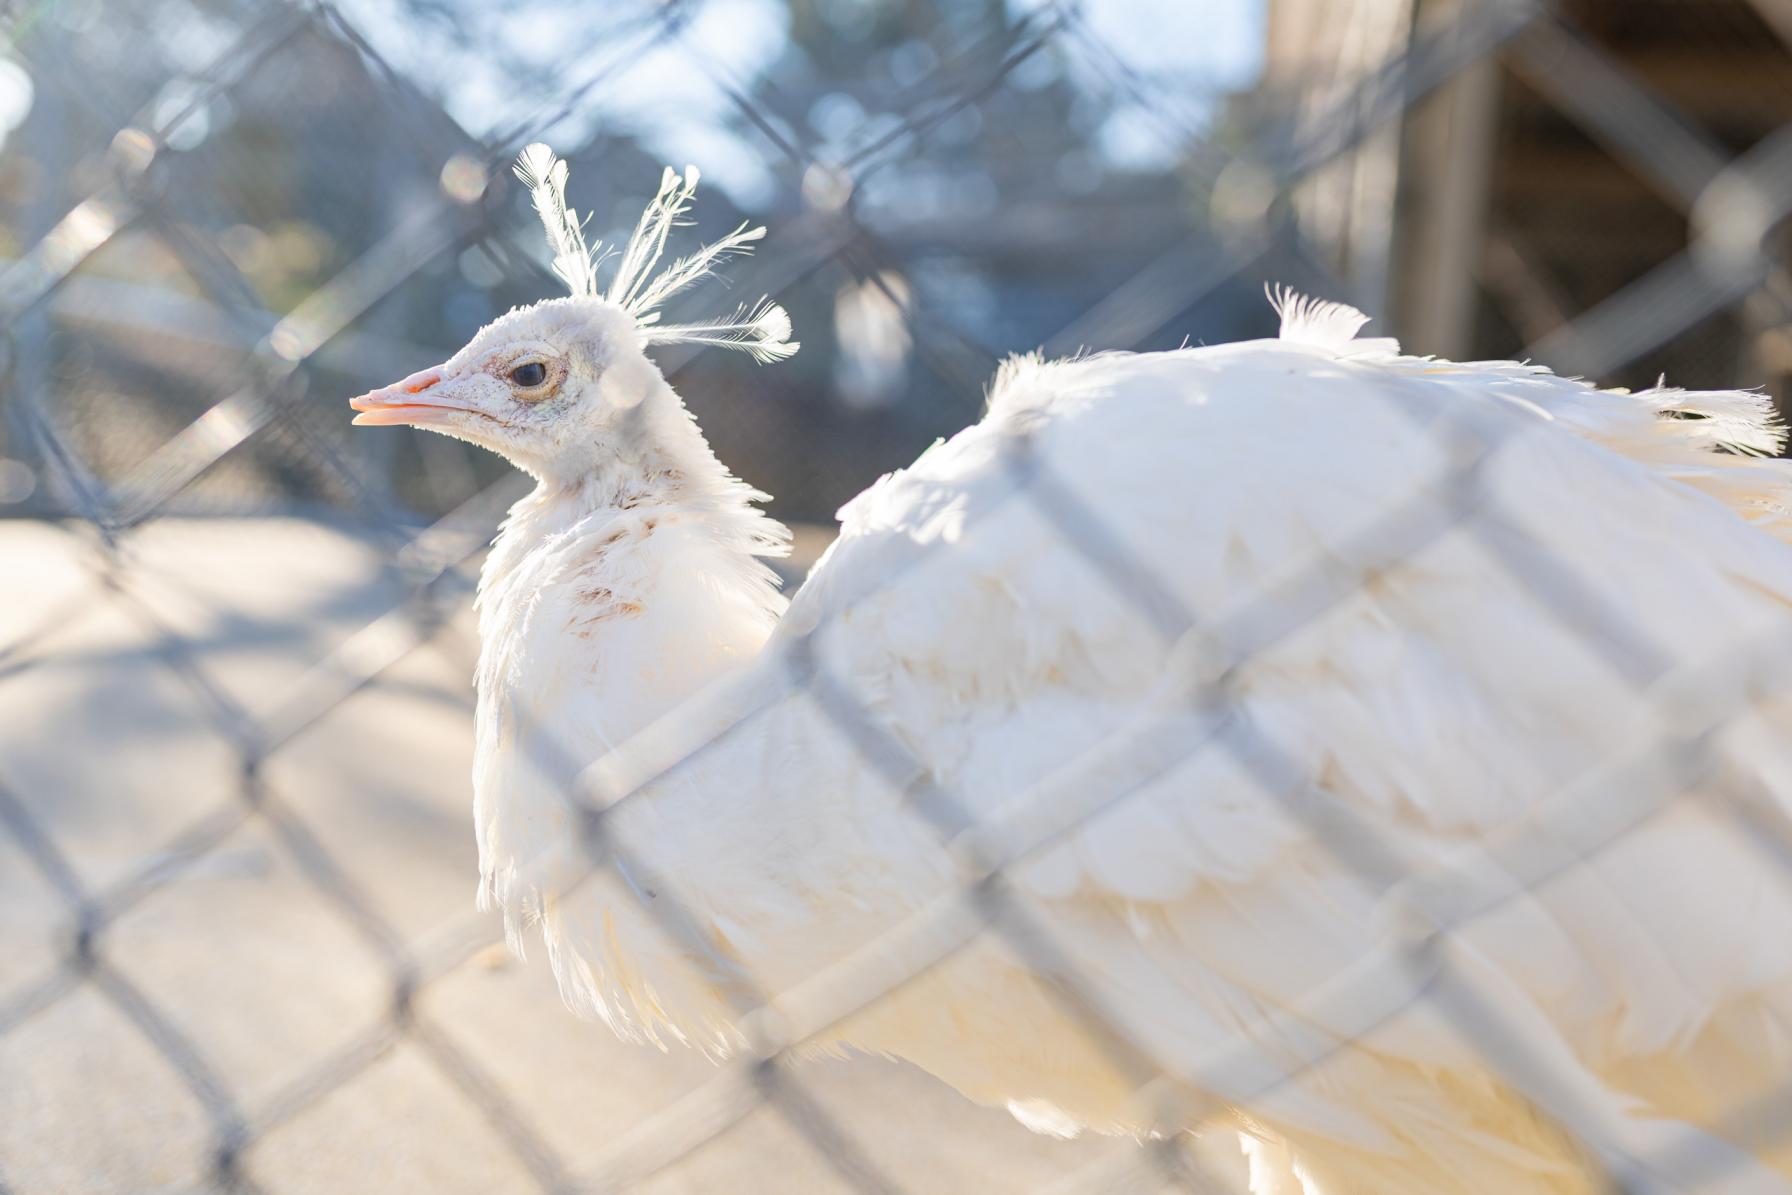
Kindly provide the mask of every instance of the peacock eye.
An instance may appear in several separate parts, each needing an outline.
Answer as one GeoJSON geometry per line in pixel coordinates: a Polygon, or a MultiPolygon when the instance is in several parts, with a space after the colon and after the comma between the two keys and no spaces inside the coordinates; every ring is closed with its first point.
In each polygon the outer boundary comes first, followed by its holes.
{"type": "Polygon", "coordinates": [[[539,362],[526,362],[511,370],[508,376],[515,385],[525,389],[537,387],[546,380],[547,373],[546,366],[539,362]]]}

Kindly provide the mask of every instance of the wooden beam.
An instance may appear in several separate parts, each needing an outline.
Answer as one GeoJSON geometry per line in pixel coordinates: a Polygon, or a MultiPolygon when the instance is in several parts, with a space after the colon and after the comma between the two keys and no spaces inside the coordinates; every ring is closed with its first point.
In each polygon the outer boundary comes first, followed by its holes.
{"type": "MultiPolygon", "coordinates": [[[[1402,288],[1401,335],[1415,351],[1460,359],[1472,355],[1481,246],[1492,187],[1502,74],[1493,58],[1481,58],[1411,112],[1405,150],[1404,213],[1411,230],[1400,239],[1406,285],[1402,288]]],[[[1434,0],[1419,7],[1419,20],[1450,19],[1461,13],[1462,0],[1434,0]]]]}

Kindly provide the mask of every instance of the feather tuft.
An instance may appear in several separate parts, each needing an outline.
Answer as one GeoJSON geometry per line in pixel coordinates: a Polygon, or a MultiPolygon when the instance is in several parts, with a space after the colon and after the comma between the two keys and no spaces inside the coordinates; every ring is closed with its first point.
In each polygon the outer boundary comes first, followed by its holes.
{"type": "Polygon", "coordinates": [[[1278,284],[1265,286],[1265,293],[1281,321],[1279,339],[1285,342],[1305,345],[1358,355],[1387,353],[1398,354],[1398,342],[1388,338],[1357,339],[1357,335],[1371,318],[1352,306],[1339,302],[1318,300],[1278,284]]]}
{"type": "Polygon", "coordinates": [[[766,231],[763,226],[749,229],[744,222],[726,237],[674,262],[640,290],[627,307],[634,313],[650,313],[670,297],[711,273],[718,262],[728,255],[751,252],[752,243],[762,239],[766,231]]]}
{"type": "Polygon", "coordinates": [[[621,256],[606,294],[599,291],[596,274],[604,256],[584,240],[583,221],[566,203],[567,164],[542,143],[528,145],[516,162],[516,174],[529,189],[554,254],[554,269],[575,296],[607,299],[632,316],[648,344],[692,343],[744,350],[762,364],[787,358],[798,350],[786,310],[766,297],[753,307],[742,306],[729,319],[680,325],[661,325],[659,307],[668,299],[713,272],[717,264],[730,255],[750,252],[753,244],[763,238],[767,229],[742,223],[729,234],[657,270],[671,232],[691,208],[700,173],[691,165],[681,173],[665,167],[655,197],[647,204],[621,256]]]}
{"type": "Polygon", "coordinates": [[[646,330],[645,335],[649,344],[702,344],[746,351],[761,364],[787,359],[799,350],[801,344],[790,339],[792,332],[791,321],[783,307],[766,297],[750,309],[744,304],[731,319],[697,324],[657,326],[646,330]]]}
{"type": "Polygon", "coordinates": [[[1687,391],[1662,383],[1638,395],[1651,403],[1659,414],[1674,420],[1683,441],[1708,449],[1720,448],[1744,456],[1777,456],[1785,447],[1787,433],[1771,396],[1763,392],[1747,390],[1713,391],[1687,391]]]}
{"type": "Polygon", "coordinates": [[[584,237],[582,219],[566,204],[565,191],[568,174],[568,165],[545,144],[533,143],[524,149],[514,168],[517,176],[530,190],[532,202],[544,226],[553,255],[553,269],[575,296],[597,296],[595,246],[588,246],[584,237]]]}
{"type": "Polygon", "coordinates": [[[687,166],[682,176],[668,167],[664,169],[657,193],[644,210],[622,256],[607,296],[613,302],[630,311],[649,309],[638,302],[638,291],[649,282],[650,273],[662,254],[671,230],[690,208],[700,175],[694,166],[687,166]]]}

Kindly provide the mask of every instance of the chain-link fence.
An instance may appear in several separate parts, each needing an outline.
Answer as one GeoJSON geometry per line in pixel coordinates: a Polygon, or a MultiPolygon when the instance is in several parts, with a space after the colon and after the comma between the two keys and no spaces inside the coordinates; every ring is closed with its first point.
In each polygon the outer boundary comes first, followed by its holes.
{"type": "MultiPolygon", "coordinates": [[[[827,665],[815,630],[786,643],[786,676],[961,861],[960,885],[790,992],[731,985],[744,1053],[723,1067],[623,1050],[565,1014],[538,972],[506,962],[496,919],[474,914],[466,793],[470,598],[478,557],[523,481],[457,442],[405,433],[348,436],[342,398],[440,360],[504,305],[556,293],[508,164],[528,140],[574,146],[574,197],[600,231],[629,224],[665,159],[705,165],[704,223],[731,228],[730,204],[773,231],[733,285],[786,302],[805,351],[775,370],[683,351],[660,358],[724,458],[806,524],[979,412],[994,363],[1011,351],[1164,347],[1266,331],[1265,278],[1392,312],[1413,350],[1518,357],[1605,378],[1774,385],[1792,366],[1792,286],[1782,222],[1792,207],[1792,23],[1778,4],[1415,2],[1222,6],[711,0],[457,12],[452,5],[169,3],[11,5],[0,68],[3,433],[0,468],[8,578],[0,691],[9,729],[0,763],[0,1190],[588,1190],[660,1182],[668,1189],[1235,1189],[1179,1129],[1202,1118],[1188,1100],[1236,1058],[1176,1058],[1083,975],[1047,917],[1006,883],[1007,870],[1196,752],[1222,752],[1315,835],[1345,873],[1399,905],[1410,929],[1325,998],[1353,998],[1394,972],[1623,1188],[1703,1190],[1738,1159],[1706,1138],[1640,1154],[1580,1099],[1528,1026],[1448,950],[1449,931],[1645,822],[1712,766],[1738,767],[1719,732],[1781,683],[1784,641],[1721,659],[1679,659],[1601,586],[1527,536],[1483,483],[1500,441],[1477,422],[1418,412],[1456,464],[1442,489],[1388,512],[1349,550],[1228,611],[1195,611],[1015,435],[1008,448],[1014,501],[1030,504],[1178,659],[1197,643],[1212,666],[1173,716],[1099,748],[1136,772],[1072,767],[981,825],[827,665]],[[1501,873],[1412,872],[1383,827],[1313,793],[1284,747],[1230,710],[1247,661],[1331,611],[1376,572],[1463,532],[1664,717],[1667,730],[1590,770],[1490,848],[1501,873]],[[880,1060],[798,1064],[804,1043],[983,937],[1030,966],[1126,1084],[1157,1100],[1163,1133],[1142,1143],[1028,1138],[880,1060]]],[[[661,934],[687,945],[702,932],[651,847],[613,832],[631,793],[754,712],[660,723],[599,791],[572,786],[594,876],[626,872],[661,934]]],[[[1734,1108],[1721,1134],[1743,1148],[1792,1132],[1791,1089],[1734,1108]]],[[[1779,860],[1792,844],[1780,819],[1738,804],[1748,839],[1779,860]]]]}

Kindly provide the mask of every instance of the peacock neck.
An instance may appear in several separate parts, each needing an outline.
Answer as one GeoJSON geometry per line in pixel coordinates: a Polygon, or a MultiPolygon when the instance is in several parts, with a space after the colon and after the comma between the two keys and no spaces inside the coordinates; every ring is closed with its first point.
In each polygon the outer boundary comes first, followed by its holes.
{"type": "Polygon", "coordinates": [[[789,534],[752,504],[760,495],[727,473],[706,451],[657,455],[571,480],[544,478],[512,510],[483,569],[477,605],[481,646],[476,678],[478,704],[474,786],[484,892],[518,918],[540,914],[532,884],[518,878],[565,846],[565,794],[575,775],[707,686],[752,665],[783,612],[785,601],[763,557],[784,552],[789,534]]]}
{"type": "Polygon", "coordinates": [[[575,478],[541,477],[534,491],[514,506],[482,574],[479,603],[482,652],[480,699],[500,705],[516,697],[505,692],[509,679],[526,673],[536,687],[552,672],[555,689],[578,694],[577,724],[568,728],[587,754],[624,736],[718,678],[752,661],[782,614],[785,601],[764,558],[786,552],[789,532],[753,505],[762,497],[720,465],[680,405],[657,436],[575,478]],[[530,654],[523,674],[505,665],[505,658],[520,649],[530,654]]]}

